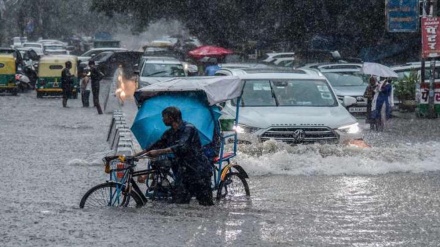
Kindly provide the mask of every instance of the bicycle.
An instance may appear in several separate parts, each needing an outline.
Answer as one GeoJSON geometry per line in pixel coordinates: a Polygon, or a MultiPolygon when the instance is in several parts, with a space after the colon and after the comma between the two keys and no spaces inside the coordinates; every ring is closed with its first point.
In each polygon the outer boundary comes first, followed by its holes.
{"type": "MultiPolygon", "coordinates": [[[[80,208],[100,207],[104,206],[123,207],[134,207],[139,208],[145,205],[149,200],[156,201],[165,201],[172,202],[176,190],[175,179],[171,169],[171,163],[167,162],[163,162],[166,158],[150,159],[147,169],[140,170],[136,171],[135,168],[140,160],[150,158],[145,156],[121,156],[109,156],[104,158],[105,168],[105,172],[109,174],[110,179],[104,183],[94,186],[85,193],[80,202],[80,208]],[[145,182],[147,189],[143,192],[134,177],[146,176],[147,178],[145,182]]],[[[246,180],[248,176],[244,169],[229,160],[236,155],[232,153],[226,153],[222,158],[216,158],[213,162],[213,183],[212,190],[217,192],[215,197],[217,201],[224,200],[235,200],[238,198],[249,198],[250,194],[249,186],[246,180]],[[223,167],[222,162],[228,163],[223,167]]]]}
{"type": "MultiPolygon", "coordinates": [[[[221,113],[219,107],[215,104],[235,99],[237,107],[233,126],[237,127],[243,82],[237,77],[207,77],[205,78],[180,78],[162,83],[159,89],[154,84],[136,91],[135,95],[138,105],[142,107],[139,111],[131,129],[133,133],[143,147],[151,145],[165,130],[160,112],[170,104],[186,107],[188,121],[195,123],[198,131],[209,136],[219,133],[218,129],[222,125],[218,123],[221,113]],[[159,114],[151,114],[154,109],[159,114]],[[228,90],[223,90],[227,84],[228,90]],[[154,125],[159,121],[161,125],[154,125]],[[150,103],[155,107],[149,107],[150,103]],[[215,126],[212,130],[209,126],[215,126]]],[[[164,162],[150,159],[147,169],[135,171],[135,167],[140,159],[149,157],[142,156],[142,152],[133,156],[110,156],[104,158],[105,170],[111,176],[107,182],[95,186],[85,193],[80,203],[80,208],[96,205],[101,206],[141,207],[151,200],[163,200],[172,201],[176,187],[174,177],[169,165],[157,165],[164,162]],[[145,194],[140,188],[134,178],[143,175],[147,176],[146,184],[147,188],[145,194]]],[[[212,160],[213,171],[212,190],[216,195],[216,200],[227,200],[248,199],[250,195],[249,185],[246,180],[249,176],[242,167],[235,162],[231,161],[237,154],[237,132],[232,130],[232,133],[220,136],[220,146],[214,149],[219,148],[219,155],[212,160]],[[224,147],[226,140],[233,145],[233,151],[225,152],[224,147]]]]}
{"type": "Polygon", "coordinates": [[[156,168],[151,168],[139,171],[135,171],[136,164],[142,157],[130,156],[124,156],[109,156],[104,158],[103,160],[105,164],[105,172],[110,175],[110,179],[104,183],[94,186],[85,193],[80,202],[80,208],[88,207],[115,206],[125,207],[130,206],[130,201],[134,202],[132,205],[139,208],[143,206],[148,200],[134,179],[136,177],[142,175],[153,176],[159,180],[166,179],[167,174],[164,169],[156,168]]]}

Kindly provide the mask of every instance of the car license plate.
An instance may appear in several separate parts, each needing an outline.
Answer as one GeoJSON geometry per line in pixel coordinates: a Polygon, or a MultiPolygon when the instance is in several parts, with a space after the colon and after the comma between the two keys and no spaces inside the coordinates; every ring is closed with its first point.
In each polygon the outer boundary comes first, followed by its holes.
{"type": "Polygon", "coordinates": [[[351,107],[347,110],[349,110],[349,112],[366,112],[366,107],[351,107]]]}

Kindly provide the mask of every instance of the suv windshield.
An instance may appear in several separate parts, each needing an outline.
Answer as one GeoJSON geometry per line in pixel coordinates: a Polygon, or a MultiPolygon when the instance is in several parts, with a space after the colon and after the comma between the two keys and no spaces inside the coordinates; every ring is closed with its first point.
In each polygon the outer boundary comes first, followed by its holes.
{"type": "MultiPolygon", "coordinates": [[[[242,95],[242,101],[241,103],[243,107],[264,106],[336,106],[337,102],[335,97],[326,81],[322,80],[246,80],[242,95]]],[[[236,101],[233,99],[233,105],[236,105],[236,101]]]]}
{"type": "Polygon", "coordinates": [[[184,69],[182,64],[162,64],[144,63],[144,64],[141,75],[143,77],[153,77],[151,76],[158,77],[184,77],[185,75],[184,69]]]}

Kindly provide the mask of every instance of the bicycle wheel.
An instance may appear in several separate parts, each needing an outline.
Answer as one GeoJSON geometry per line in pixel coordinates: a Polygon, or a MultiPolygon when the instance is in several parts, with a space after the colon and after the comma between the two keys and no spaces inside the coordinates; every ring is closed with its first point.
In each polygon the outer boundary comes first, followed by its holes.
{"type": "Polygon", "coordinates": [[[241,200],[246,199],[250,196],[250,192],[248,184],[246,180],[240,173],[235,172],[231,172],[227,174],[226,175],[225,180],[220,182],[217,194],[217,200],[241,200]]]}
{"type": "Polygon", "coordinates": [[[138,208],[143,206],[142,200],[138,194],[134,191],[131,191],[130,196],[126,196],[124,192],[116,187],[121,185],[111,182],[100,184],[95,186],[85,193],[80,202],[80,208],[95,208],[109,206],[134,207],[138,208]]]}

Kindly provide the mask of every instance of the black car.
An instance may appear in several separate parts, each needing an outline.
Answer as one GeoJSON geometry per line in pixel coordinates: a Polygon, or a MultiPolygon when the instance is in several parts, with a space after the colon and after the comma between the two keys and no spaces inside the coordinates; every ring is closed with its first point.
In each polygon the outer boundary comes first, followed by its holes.
{"type": "Polygon", "coordinates": [[[110,77],[114,75],[114,73],[120,64],[124,68],[124,72],[127,77],[131,77],[134,73],[143,54],[143,52],[135,51],[106,51],[108,52],[103,52],[90,59],[96,62],[95,63],[98,67],[99,70],[103,72],[106,77],[110,77]]]}

